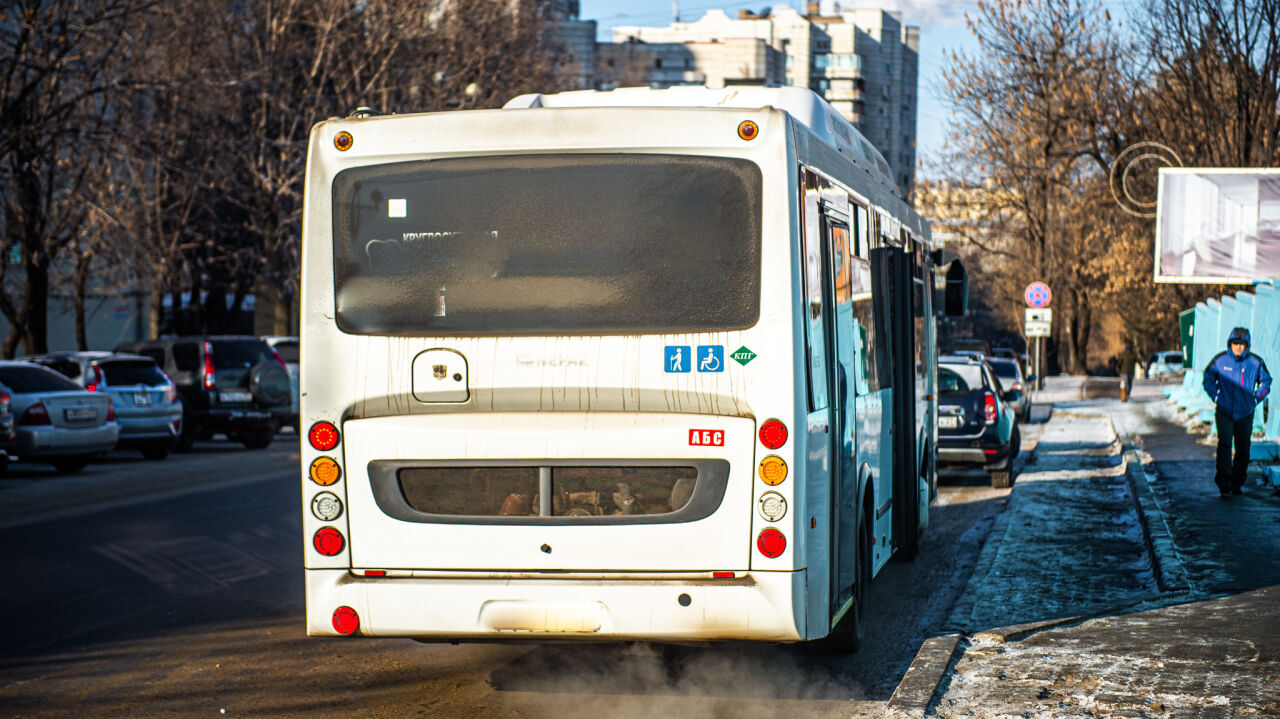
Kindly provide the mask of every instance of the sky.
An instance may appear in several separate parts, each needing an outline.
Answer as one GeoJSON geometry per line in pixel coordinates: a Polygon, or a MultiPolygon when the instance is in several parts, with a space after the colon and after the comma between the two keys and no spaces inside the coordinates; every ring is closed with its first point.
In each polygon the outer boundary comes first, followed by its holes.
{"type": "MultiPolygon", "coordinates": [[[[858,2],[846,1],[845,7],[877,7],[902,13],[904,24],[920,27],[920,50],[918,84],[917,149],[918,163],[928,166],[940,158],[948,126],[948,110],[942,95],[941,70],[952,52],[971,53],[979,46],[965,25],[964,12],[976,10],[976,1],[922,0],[862,0],[858,2]]],[[[581,19],[598,21],[598,39],[611,42],[613,26],[666,26],[673,20],[672,0],[581,0],[581,19]]],[[[779,5],[787,5],[800,10],[804,0],[772,2],[765,0],[716,2],[712,0],[682,0],[678,3],[681,21],[694,21],[713,8],[725,9],[732,17],[740,9],[760,10],[779,5]]]]}

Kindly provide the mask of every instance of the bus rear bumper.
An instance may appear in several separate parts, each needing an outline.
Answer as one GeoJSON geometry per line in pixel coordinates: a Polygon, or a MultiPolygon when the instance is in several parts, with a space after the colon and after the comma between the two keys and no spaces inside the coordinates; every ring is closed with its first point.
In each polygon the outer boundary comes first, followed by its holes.
{"type": "Polygon", "coordinates": [[[711,579],[706,573],[683,578],[664,573],[659,579],[631,573],[605,579],[454,578],[435,576],[362,577],[345,570],[308,569],[305,573],[307,593],[307,633],[311,636],[338,636],[333,624],[333,612],[341,606],[353,608],[359,616],[359,635],[373,637],[407,637],[435,641],[607,641],[630,640],[686,642],[737,640],[792,642],[803,639],[804,572],[740,572],[732,579],[711,579]]]}

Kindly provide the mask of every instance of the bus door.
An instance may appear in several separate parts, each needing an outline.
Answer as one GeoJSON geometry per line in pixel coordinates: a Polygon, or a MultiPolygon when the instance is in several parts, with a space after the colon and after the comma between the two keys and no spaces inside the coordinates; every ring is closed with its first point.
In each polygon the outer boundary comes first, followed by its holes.
{"type": "Polygon", "coordinates": [[[855,467],[855,366],[852,303],[852,239],[849,219],[829,208],[822,215],[823,250],[828,267],[826,274],[831,285],[829,309],[832,344],[831,351],[835,361],[831,377],[833,381],[831,438],[834,446],[831,481],[831,538],[831,616],[836,616],[852,598],[856,579],[858,515],[857,477],[855,467]]]}
{"type": "Polygon", "coordinates": [[[913,284],[913,255],[894,245],[885,245],[872,250],[873,292],[881,302],[877,308],[881,314],[889,359],[887,366],[891,374],[892,400],[888,409],[891,424],[893,480],[892,533],[895,555],[902,559],[914,559],[918,549],[919,501],[916,447],[916,418],[915,391],[916,383],[913,284]]]}

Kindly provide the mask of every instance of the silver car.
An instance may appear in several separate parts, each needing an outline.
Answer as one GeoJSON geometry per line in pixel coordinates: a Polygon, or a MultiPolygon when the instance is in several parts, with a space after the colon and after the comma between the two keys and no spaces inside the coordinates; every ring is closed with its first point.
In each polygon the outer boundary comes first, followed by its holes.
{"type": "Polygon", "coordinates": [[[23,361],[35,363],[57,371],[87,390],[107,394],[113,401],[120,430],[118,448],[137,448],[148,459],[162,459],[168,456],[180,433],[183,407],[175,386],[151,358],[138,355],[97,351],[53,353],[23,357],[23,361]]]}
{"type": "Polygon", "coordinates": [[[19,459],[26,461],[47,461],[64,473],[77,472],[85,466],[94,455],[109,451],[115,446],[120,432],[111,398],[102,393],[87,391],[57,372],[26,362],[0,360],[0,383],[10,392],[12,415],[16,417],[15,446],[19,459]]]}

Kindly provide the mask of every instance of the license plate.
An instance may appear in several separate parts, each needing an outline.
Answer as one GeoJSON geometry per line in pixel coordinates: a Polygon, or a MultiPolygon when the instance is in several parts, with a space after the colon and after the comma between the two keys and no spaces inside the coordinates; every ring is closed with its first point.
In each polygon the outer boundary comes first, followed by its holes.
{"type": "Polygon", "coordinates": [[[136,406],[152,406],[152,400],[150,394],[145,392],[141,392],[133,394],[133,404],[136,406]]]}
{"type": "Polygon", "coordinates": [[[222,402],[229,403],[238,402],[236,403],[250,402],[252,399],[252,395],[248,392],[224,391],[220,393],[220,399],[222,402]]]}
{"type": "Polygon", "coordinates": [[[96,420],[98,416],[98,412],[96,408],[66,408],[64,411],[64,418],[68,421],[89,421],[96,420]]]}
{"type": "Polygon", "coordinates": [[[938,418],[938,424],[939,428],[953,429],[960,427],[960,418],[955,416],[942,416],[938,418]]]}

